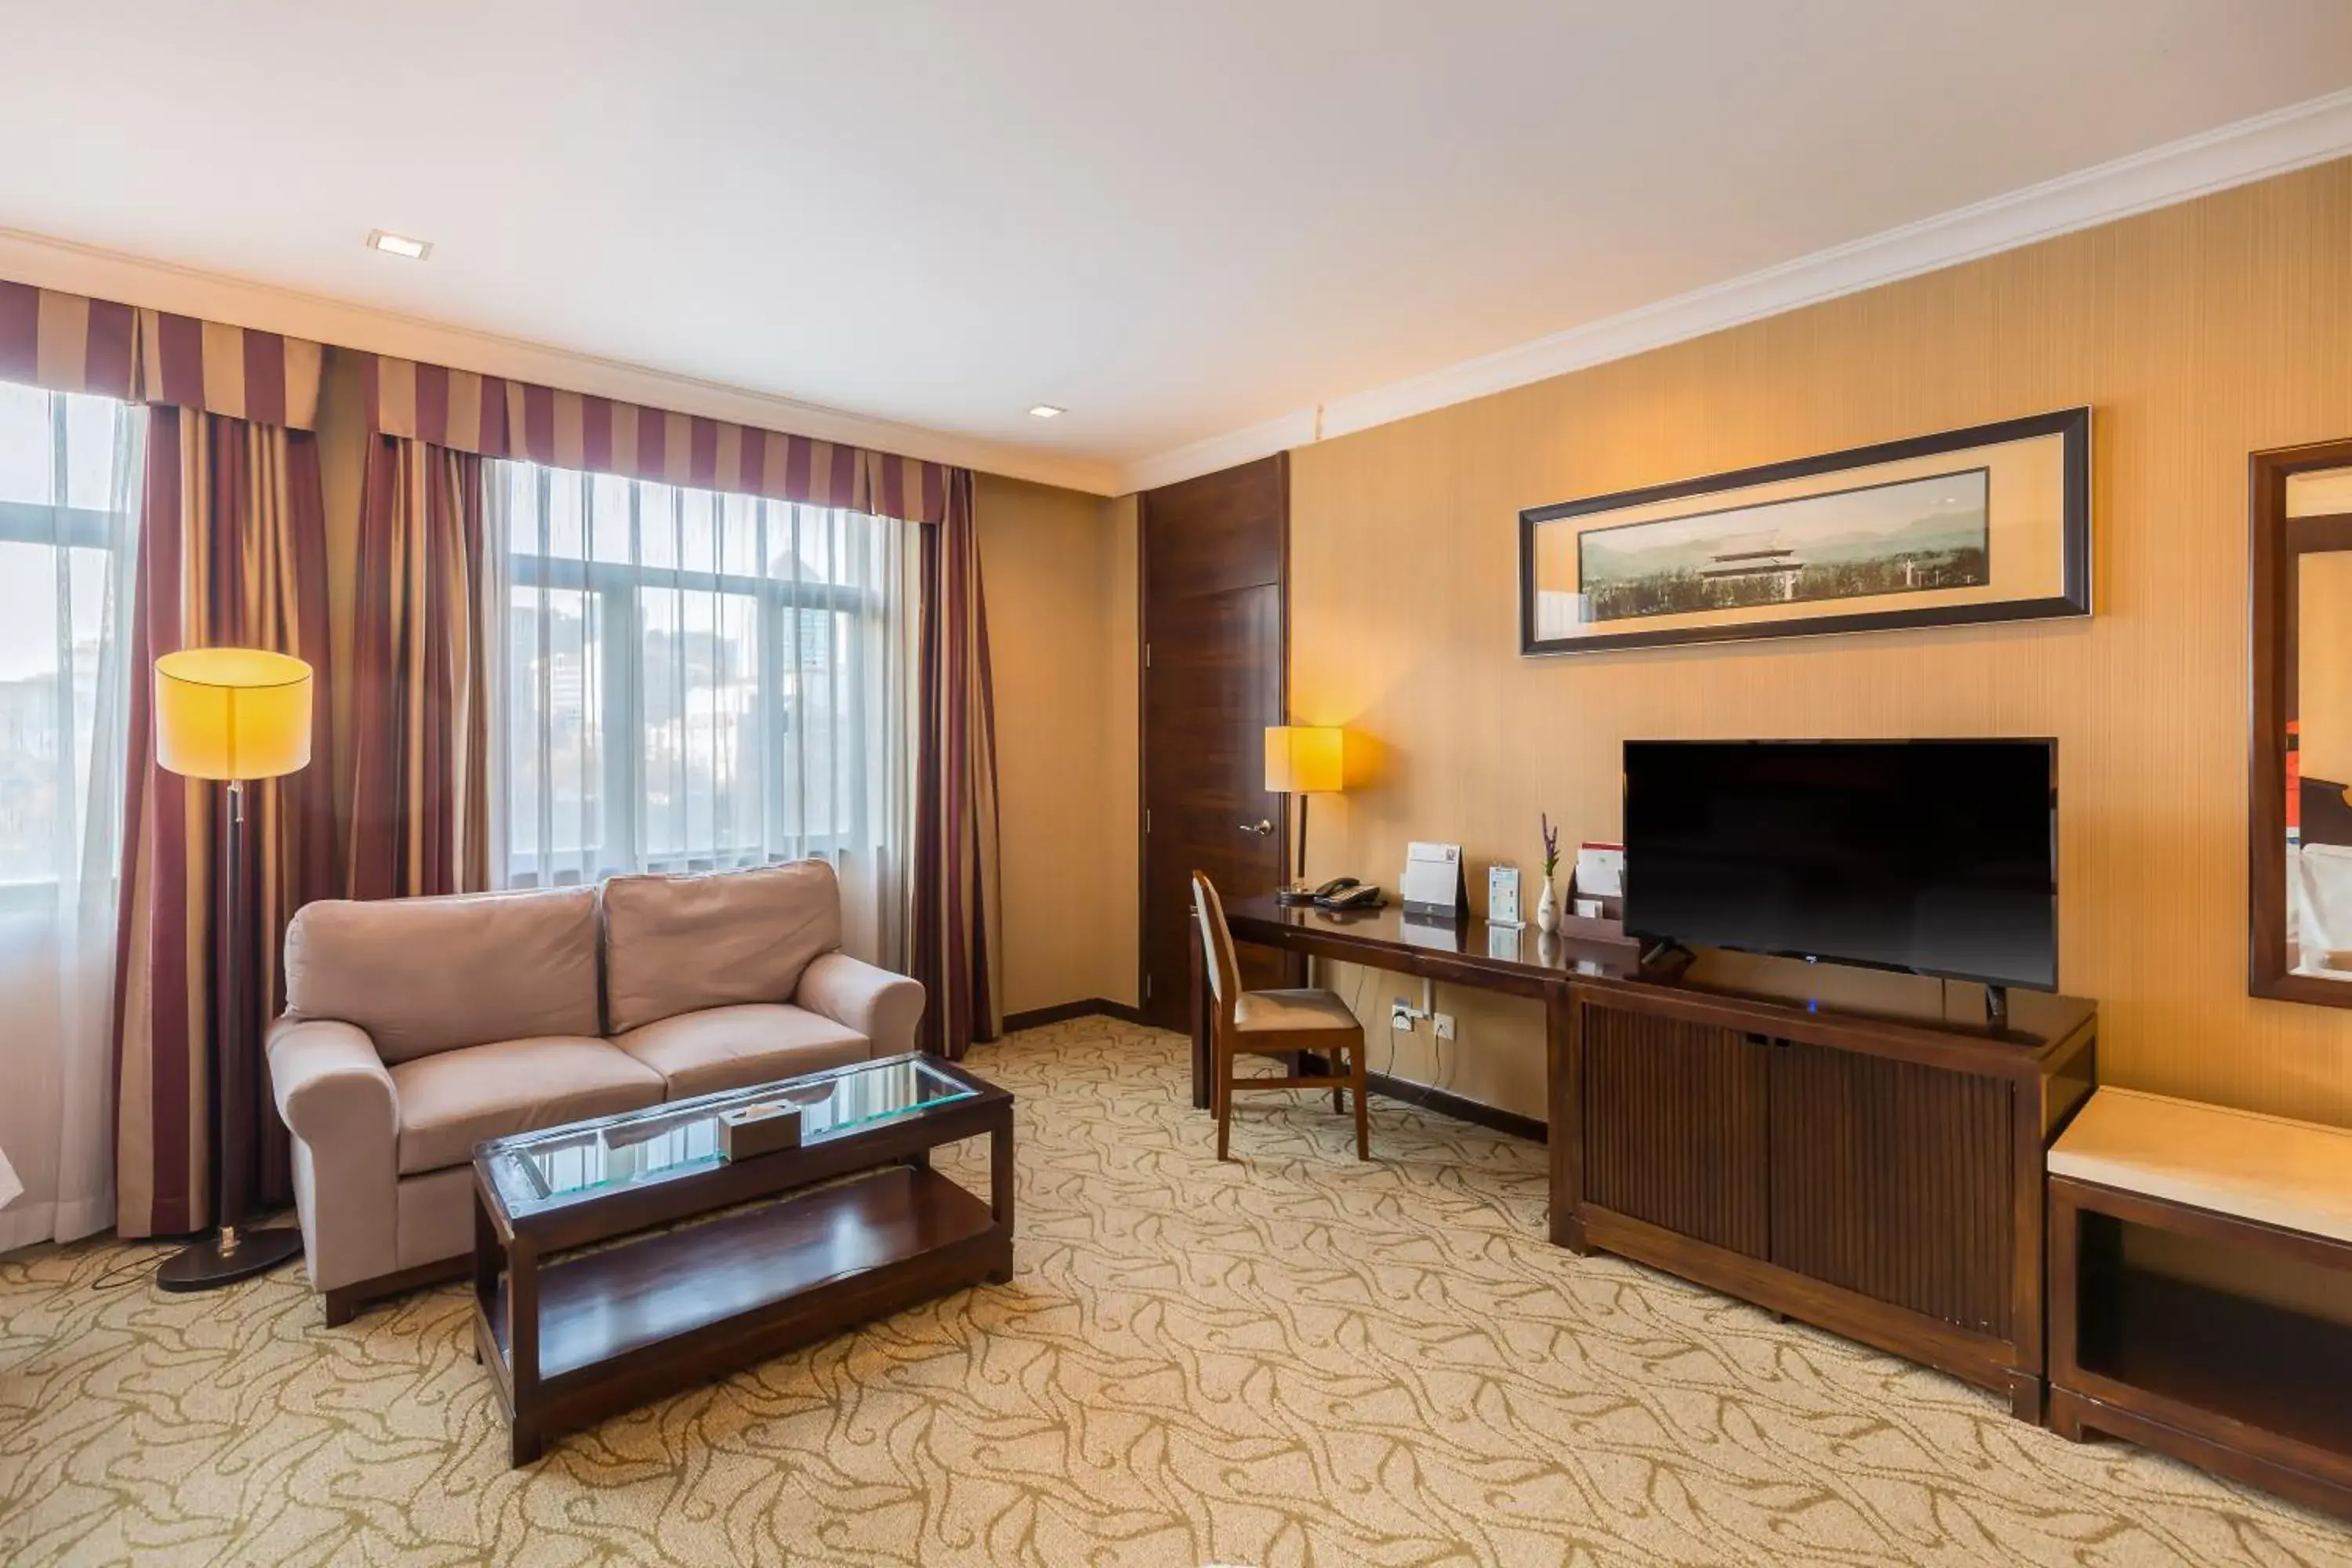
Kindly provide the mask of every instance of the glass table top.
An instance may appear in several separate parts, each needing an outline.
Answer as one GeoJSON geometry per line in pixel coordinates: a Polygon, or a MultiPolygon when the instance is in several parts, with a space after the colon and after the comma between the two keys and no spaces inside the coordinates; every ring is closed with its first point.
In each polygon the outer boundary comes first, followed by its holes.
{"type": "Polygon", "coordinates": [[[615,1192],[710,1171],[722,1163],[718,1132],[722,1111],[761,1103],[792,1104],[799,1108],[801,1147],[829,1142],[926,1110],[975,1097],[981,1090],[948,1074],[920,1054],[909,1054],[490,1142],[480,1151],[509,1214],[520,1214],[587,1194],[615,1192]]]}

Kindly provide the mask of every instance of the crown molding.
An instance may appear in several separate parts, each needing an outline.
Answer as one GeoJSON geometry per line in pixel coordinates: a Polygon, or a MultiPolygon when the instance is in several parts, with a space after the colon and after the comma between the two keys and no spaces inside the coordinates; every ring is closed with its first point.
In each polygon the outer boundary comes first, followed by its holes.
{"type": "Polygon", "coordinates": [[[1326,433],[1319,422],[1323,410],[1318,407],[1293,413],[1201,440],[1153,457],[1130,462],[1118,469],[1120,494],[1138,492],[1252,461],[1276,453],[1314,444],[1326,433]]]}
{"type": "Polygon", "coordinates": [[[1100,495],[1118,495],[1118,469],[1111,463],[1069,458],[875,418],[734,386],[27,233],[0,228],[0,275],[13,281],[455,368],[892,453],[1100,495]]]}
{"type": "Polygon", "coordinates": [[[2352,152],[2352,89],[2267,113],[1635,309],[1127,464],[1118,472],[1122,491],[1150,489],[1322,439],[1360,431],[1566,374],[2330,160],[2352,152]]]}

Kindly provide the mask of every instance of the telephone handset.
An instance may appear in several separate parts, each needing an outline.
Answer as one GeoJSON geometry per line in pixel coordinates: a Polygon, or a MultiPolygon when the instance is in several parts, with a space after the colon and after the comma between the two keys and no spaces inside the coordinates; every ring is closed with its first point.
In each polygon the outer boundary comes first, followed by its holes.
{"type": "Polygon", "coordinates": [[[1314,900],[1318,907],[1334,910],[1359,910],[1383,907],[1385,900],[1378,885],[1364,884],[1353,877],[1339,877],[1315,889],[1314,900]]]}

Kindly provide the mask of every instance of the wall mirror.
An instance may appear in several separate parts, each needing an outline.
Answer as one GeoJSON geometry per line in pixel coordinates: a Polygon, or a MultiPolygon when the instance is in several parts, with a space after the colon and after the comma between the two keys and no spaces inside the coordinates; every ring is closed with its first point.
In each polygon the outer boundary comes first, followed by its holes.
{"type": "Polygon", "coordinates": [[[2252,707],[2250,751],[2250,988],[2255,994],[2352,1007],[2352,440],[2253,455],[2251,476],[2252,707]]]}

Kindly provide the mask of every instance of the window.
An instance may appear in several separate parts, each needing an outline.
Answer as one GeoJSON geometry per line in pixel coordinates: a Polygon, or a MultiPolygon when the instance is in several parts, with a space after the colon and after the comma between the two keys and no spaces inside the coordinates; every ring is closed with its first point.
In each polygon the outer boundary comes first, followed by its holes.
{"type": "Polygon", "coordinates": [[[103,657],[114,629],[113,574],[128,492],[135,486],[135,434],[123,404],[0,382],[0,911],[47,906],[53,889],[79,873],[86,830],[111,835],[116,825],[87,823],[93,747],[99,733],[103,657]]]}
{"type": "Polygon", "coordinates": [[[507,886],[575,883],[629,869],[684,871],[736,868],[814,854],[835,858],[877,840],[876,759],[887,739],[876,684],[890,667],[902,524],[863,514],[521,463],[497,464],[490,482],[503,539],[505,675],[502,803],[507,886]]]}

